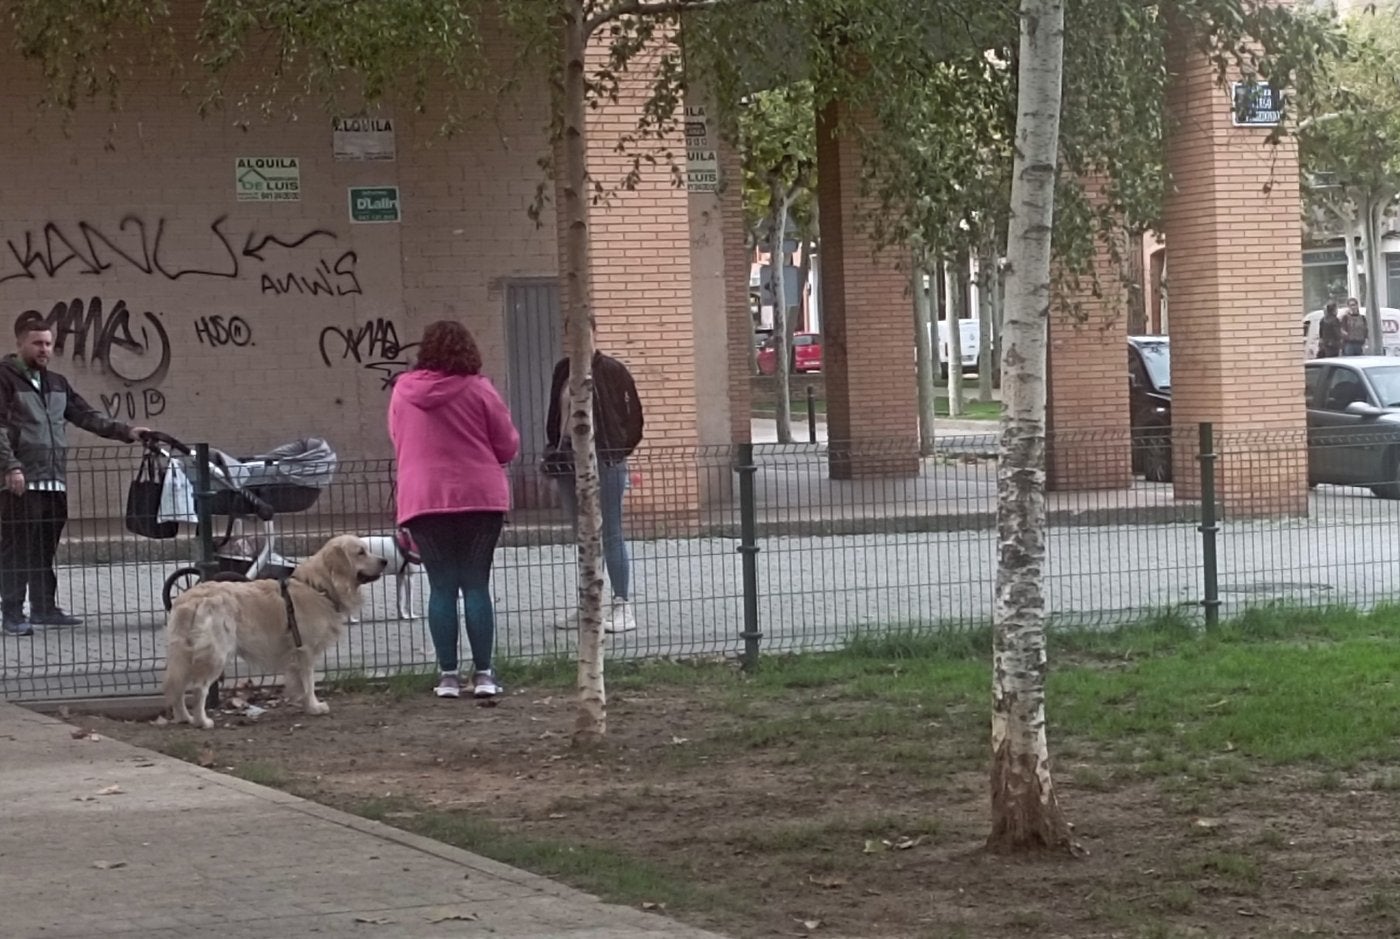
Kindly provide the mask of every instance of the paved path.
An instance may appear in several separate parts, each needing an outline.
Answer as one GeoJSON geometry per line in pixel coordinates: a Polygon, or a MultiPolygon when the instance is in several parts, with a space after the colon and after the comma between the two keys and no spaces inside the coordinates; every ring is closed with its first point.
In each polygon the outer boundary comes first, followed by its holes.
{"type": "Polygon", "coordinates": [[[610,905],[566,887],[439,843],[115,741],[72,738],[70,725],[0,703],[0,805],[6,806],[0,832],[0,893],[5,911],[0,933],[9,939],[175,939],[255,936],[478,937],[512,939],[721,939],[655,915],[610,905]]]}

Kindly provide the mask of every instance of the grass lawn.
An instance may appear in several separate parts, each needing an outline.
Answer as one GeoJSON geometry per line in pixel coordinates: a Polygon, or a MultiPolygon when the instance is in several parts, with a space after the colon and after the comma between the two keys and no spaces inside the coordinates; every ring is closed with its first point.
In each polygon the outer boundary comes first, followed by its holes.
{"type": "Polygon", "coordinates": [[[1375,612],[1276,610],[1252,613],[1206,637],[1172,616],[1110,633],[1057,633],[1052,638],[1049,719],[1059,796],[1089,856],[1081,860],[1001,858],[985,854],[990,667],[987,634],[871,637],[840,653],[765,659],[752,676],[724,663],[617,665],[610,670],[610,739],[600,750],[570,747],[572,667],[563,662],[506,669],[509,697],[494,710],[430,698],[425,676],[400,676],[385,686],[352,681],[329,697],[334,712],[314,722],[276,708],[255,723],[229,714],[213,732],[86,718],[83,725],[334,805],[575,884],[619,903],[664,905],[666,913],[736,936],[991,937],[1213,937],[1400,935],[1400,765],[1400,610],[1375,612]]]}

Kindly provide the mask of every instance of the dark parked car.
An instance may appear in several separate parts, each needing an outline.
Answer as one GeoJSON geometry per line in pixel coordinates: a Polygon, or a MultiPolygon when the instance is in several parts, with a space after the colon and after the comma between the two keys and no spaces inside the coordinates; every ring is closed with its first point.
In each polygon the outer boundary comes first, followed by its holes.
{"type": "MultiPolygon", "coordinates": [[[[1400,357],[1345,357],[1309,360],[1304,365],[1309,482],[1367,487],[1380,498],[1400,499],[1400,357]]],[[[1166,337],[1132,337],[1127,341],[1134,470],[1150,481],[1167,482],[1172,477],[1170,345],[1166,337]]]]}
{"type": "Polygon", "coordinates": [[[1310,360],[1304,366],[1309,449],[1309,482],[1364,486],[1383,499],[1400,499],[1400,360],[1390,357],[1350,357],[1310,360]]]}
{"type": "Polygon", "coordinates": [[[1128,338],[1128,369],[1130,396],[1130,421],[1133,443],[1133,469],[1149,481],[1168,482],[1172,480],[1171,435],[1171,384],[1169,340],[1161,335],[1128,338]]]}

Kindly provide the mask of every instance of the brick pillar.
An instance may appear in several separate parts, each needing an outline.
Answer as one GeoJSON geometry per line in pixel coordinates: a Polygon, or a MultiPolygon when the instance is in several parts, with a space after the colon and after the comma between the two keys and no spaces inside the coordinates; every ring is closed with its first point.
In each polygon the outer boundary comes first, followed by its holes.
{"type": "MultiPolygon", "coordinates": [[[[1101,236],[1097,241],[1091,270],[1080,276],[1073,294],[1055,297],[1049,323],[1047,487],[1063,491],[1129,488],[1132,479],[1128,382],[1126,369],[1128,300],[1121,264],[1114,259],[1110,244],[1101,236]]],[[[1124,237],[1115,246],[1119,252],[1138,250],[1124,237]]],[[[1096,198],[1096,186],[1086,185],[1091,200],[1096,198]]]]}
{"type": "Polygon", "coordinates": [[[1172,353],[1175,491],[1178,498],[1197,499],[1200,495],[1196,440],[1199,422],[1214,422],[1222,456],[1217,471],[1219,496],[1228,512],[1237,515],[1307,514],[1306,432],[1299,332],[1302,303],[1300,202],[1296,148],[1287,136],[1277,147],[1266,146],[1267,128],[1234,127],[1230,94],[1217,85],[1214,66],[1198,52],[1186,30],[1176,25],[1169,40],[1169,65],[1167,166],[1173,182],[1164,207],[1172,353]],[[1267,445],[1260,438],[1260,431],[1269,432],[1267,445]]]}
{"type": "MultiPolygon", "coordinates": [[[[692,258],[689,199],[686,187],[675,187],[667,160],[642,161],[634,187],[622,188],[633,167],[634,150],[615,152],[620,139],[635,132],[651,89],[648,79],[659,57],[655,50],[640,53],[621,79],[617,101],[601,100],[588,110],[587,151],[590,176],[609,195],[590,207],[593,300],[599,350],[625,361],[633,373],[646,414],[645,439],[631,462],[632,485],[625,502],[633,533],[639,536],[656,529],[684,530],[698,519],[701,488],[694,452],[698,442],[695,356],[690,353],[698,337],[693,310],[692,258]]],[[[685,154],[682,126],[664,139],[631,145],[651,151],[685,154]]],[[[564,247],[566,229],[561,212],[558,222],[561,272],[568,260],[564,247]]],[[[590,51],[590,69],[607,61],[605,42],[590,51]]]]}
{"type": "Polygon", "coordinates": [[[823,355],[828,413],[830,474],[833,479],[916,476],[920,468],[917,438],[917,391],[912,298],[907,295],[908,276],[897,267],[893,251],[876,254],[874,243],[861,224],[875,210],[861,194],[861,146],[852,134],[840,134],[841,107],[835,104],[817,115],[818,195],[822,229],[821,281],[822,285],[823,355]]]}

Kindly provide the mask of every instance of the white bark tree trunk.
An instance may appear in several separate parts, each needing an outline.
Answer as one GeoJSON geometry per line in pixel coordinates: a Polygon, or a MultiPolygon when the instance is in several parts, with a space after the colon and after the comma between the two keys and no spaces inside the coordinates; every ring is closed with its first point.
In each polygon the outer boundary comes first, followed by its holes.
{"type": "Polygon", "coordinates": [[[1047,327],[1051,304],[1051,240],[1062,89],[1065,0],[1022,0],[1017,131],[1009,237],[1004,360],[1004,409],[998,471],[998,522],[999,550],[994,618],[991,798],[992,828],[987,845],[992,851],[1073,850],[1072,839],[1053,787],[1046,730],[1045,687],[1047,668],[1043,580],[1044,544],[1047,327]]]}
{"type": "Polygon", "coordinates": [[[1004,266],[998,257],[993,284],[993,305],[992,368],[995,387],[1002,388],[1003,340],[1006,277],[1004,266]]]}
{"type": "Polygon", "coordinates": [[[592,361],[595,347],[589,238],[589,197],[586,126],[587,52],[588,37],[583,0],[563,0],[562,10],[564,67],[562,103],[562,146],[563,156],[561,198],[565,235],[566,344],[570,365],[570,433],[574,452],[578,513],[578,603],[580,637],[578,655],[578,706],[574,735],[577,743],[595,743],[606,735],[606,701],[602,631],[602,558],[599,472],[594,442],[592,361]]]}
{"type": "Polygon", "coordinates": [[[1381,314],[1381,298],[1380,283],[1385,274],[1384,264],[1380,256],[1380,248],[1384,203],[1377,199],[1366,202],[1363,222],[1365,229],[1366,297],[1364,301],[1368,329],[1367,352],[1371,355],[1383,355],[1383,320],[1381,314]]]}
{"type": "Polygon", "coordinates": [[[913,298],[916,332],[916,358],[918,389],[920,451],[922,456],[932,456],[935,451],[936,391],[935,379],[937,373],[936,346],[930,298],[924,287],[925,274],[920,253],[916,251],[912,254],[911,273],[911,290],[913,298]]]}
{"type": "Polygon", "coordinates": [[[996,268],[994,251],[983,251],[978,261],[977,287],[979,335],[978,381],[978,400],[982,403],[993,402],[992,327],[993,310],[996,304],[993,294],[995,290],[996,268]]]}
{"type": "Polygon", "coordinates": [[[1344,242],[1347,264],[1347,284],[1348,298],[1356,298],[1360,301],[1360,269],[1356,259],[1358,241],[1354,223],[1347,223],[1344,242]]]}
{"type": "Polygon", "coordinates": [[[960,317],[962,310],[962,299],[967,277],[966,270],[958,271],[956,265],[944,264],[946,283],[946,311],[948,326],[948,414],[950,418],[960,417],[963,412],[963,379],[960,317]]]}
{"type": "Polygon", "coordinates": [[[777,383],[776,408],[777,439],[780,444],[793,444],[792,423],[791,388],[792,349],[785,273],[787,268],[785,250],[789,198],[787,187],[776,182],[770,189],[770,207],[772,214],[770,232],[770,280],[774,296],[774,346],[776,354],[776,379],[777,383]]]}

